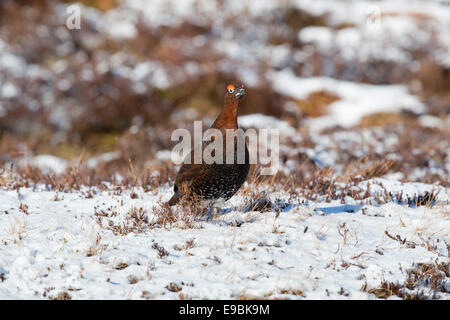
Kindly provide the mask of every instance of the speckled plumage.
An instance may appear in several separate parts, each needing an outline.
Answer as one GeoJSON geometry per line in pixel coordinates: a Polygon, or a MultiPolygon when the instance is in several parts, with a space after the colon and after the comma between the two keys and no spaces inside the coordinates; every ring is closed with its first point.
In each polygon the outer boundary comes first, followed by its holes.
{"type": "MultiPolygon", "coordinates": [[[[249,171],[249,156],[246,144],[245,147],[245,161],[241,165],[237,161],[237,144],[235,139],[234,150],[234,162],[231,164],[206,164],[204,161],[200,164],[188,164],[184,163],[181,167],[176,178],[174,188],[175,195],[168,201],[169,205],[174,205],[178,203],[185,193],[198,195],[204,200],[211,200],[212,202],[219,200],[222,202],[231,198],[239,189],[245,181],[249,171]]],[[[225,105],[223,110],[211,127],[220,130],[223,135],[223,155],[225,160],[227,151],[225,147],[227,129],[238,129],[237,122],[237,116],[240,102],[244,95],[244,90],[243,86],[234,90],[234,86],[229,85],[225,97],[225,105]],[[228,89],[232,87],[233,93],[228,89]]],[[[208,144],[204,142],[201,147],[203,151],[208,144]]],[[[187,157],[193,158],[193,150],[187,157]]]]}

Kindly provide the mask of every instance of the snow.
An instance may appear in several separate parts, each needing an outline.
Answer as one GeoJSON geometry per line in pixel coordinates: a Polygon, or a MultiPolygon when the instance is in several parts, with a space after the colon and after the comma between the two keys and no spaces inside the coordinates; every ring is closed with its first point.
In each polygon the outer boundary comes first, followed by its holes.
{"type": "Polygon", "coordinates": [[[118,10],[109,10],[105,15],[105,19],[103,27],[105,32],[106,32],[112,37],[121,39],[126,38],[134,38],[137,34],[137,28],[136,30],[134,15],[130,12],[118,10]]]}
{"type": "Polygon", "coordinates": [[[104,153],[95,157],[93,157],[87,160],[86,163],[89,168],[94,168],[103,162],[107,162],[115,160],[121,157],[121,153],[117,151],[113,151],[115,152],[110,152],[104,153]]]}
{"type": "Polygon", "coordinates": [[[280,93],[296,99],[306,99],[312,92],[325,91],[331,93],[339,97],[339,100],[330,104],[326,115],[318,118],[308,119],[309,128],[314,131],[319,131],[325,128],[335,126],[350,127],[358,124],[363,117],[374,113],[391,112],[399,112],[403,110],[408,110],[418,114],[425,112],[425,107],[418,98],[413,95],[409,94],[407,88],[402,85],[375,85],[358,83],[333,79],[326,77],[300,78],[287,71],[274,72],[269,75],[275,89],[280,93]]]}
{"type": "MultiPolygon", "coordinates": [[[[22,157],[14,160],[13,162],[19,166],[22,167],[29,165],[38,168],[45,174],[53,173],[58,175],[64,173],[69,166],[70,165],[76,165],[78,160],[69,161],[56,156],[51,155],[41,154],[41,155],[22,157]]],[[[101,154],[90,158],[86,160],[86,164],[88,168],[94,168],[103,162],[109,162],[120,158],[121,152],[115,151],[101,154]]]]}
{"type": "Polygon", "coordinates": [[[442,120],[437,117],[429,115],[423,115],[419,117],[418,120],[421,125],[425,127],[431,127],[431,128],[435,127],[440,128],[440,127],[444,127],[444,124],[442,120]]]}
{"type": "Polygon", "coordinates": [[[26,64],[24,60],[24,59],[13,54],[9,52],[9,48],[0,38],[0,69],[7,71],[13,74],[21,74],[24,72],[24,68],[26,64]]]}
{"type": "Polygon", "coordinates": [[[11,83],[7,82],[9,83],[4,84],[1,91],[1,95],[6,98],[12,98],[16,97],[19,93],[18,89],[11,83]]]}
{"type": "MultiPolygon", "coordinates": [[[[115,212],[104,219],[103,224],[126,224],[127,212],[133,207],[145,209],[152,221],[152,209],[160,199],[166,201],[171,195],[171,189],[164,188],[147,193],[138,188],[124,192],[120,195],[105,191],[96,191],[94,199],[84,197],[83,192],[57,193],[37,186],[34,192],[31,187],[17,190],[0,190],[0,272],[5,279],[0,285],[0,298],[30,298],[56,297],[60,292],[66,292],[76,299],[174,299],[178,294],[165,289],[172,281],[180,286],[184,295],[196,299],[228,299],[244,295],[277,297],[285,290],[301,290],[307,299],[341,299],[346,297],[339,294],[341,287],[350,299],[374,298],[361,290],[364,282],[375,287],[381,280],[396,281],[406,277],[399,268],[407,269],[414,262],[446,261],[445,241],[449,241],[448,190],[441,193],[441,199],[448,202],[432,208],[421,207],[413,208],[393,203],[377,206],[360,204],[355,201],[343,205],[338,201],[328,203],[290,204],[278,214],[274,212],[243,212],[235,207],[243,200],[238,196],[232,198],[217,220],[209,221],[202,219],[194,223],[194,228],[173,227],[148,229],[141,232],[118,235],[96,223],[94,211],[115,212]],[[400,234],[402,238],[420,243],[419,235],[424,238],[438,239],[436,254],[419,245],[412,248],[386,237],[385,230],[392,234],[400,234]],[[160,258],[153,247],[156,243],[170,253],[160,258]],[[189,239],[194,239],[193,248],[182,248],[189,239]],[[27,215],[18,208],[21,204],[27,206],[27,215]],[[138,193],[138,199],[131,199],[130,192],[138,193]],[[133,276],[138,282],[129,281],[133,276]]],[[[409,191],[417,193],[433,187],[421,184],[403,184],[409,191]]],[[[288,294],[287,298],[300,298],[288,294]]]]}
{"type": "MultiPolygon", "coordinates": [[[[172,156],[172,151],[168,150],[161,150],[157,152],[156,157],[159,160],[170,160],[172,156]]],[[[183,161],[183,159],[180,160],[183,161]]]]}
{"type": "Polygon", "coordinates": [[[58,157],[51,155],[47,155],[43,154],[31,157],[24,157],[20,159],[16,162],[19,166],[24,166],[28,165],[32,166],[37,167],[45,174],[52,173],[60,174],[64,172],[68,166],[68,161],[58,157]]]}
{"type": "Polygon", "coordinates": [[[285,121],[278,119],[274,117],[261,114],[252,114],[250,115],[243,115],[238,118],[239,126],[244,129],[251,128],[262,129],[266,129],[270,130],[273,129],[279,129],[280,134],[290,136],[294,135],[296,130],[285,121]]]}

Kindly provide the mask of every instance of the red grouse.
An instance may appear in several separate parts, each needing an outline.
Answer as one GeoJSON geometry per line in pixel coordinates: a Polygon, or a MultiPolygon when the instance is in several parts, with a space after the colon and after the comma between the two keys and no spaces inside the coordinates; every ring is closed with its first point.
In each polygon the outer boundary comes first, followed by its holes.
{"type": "MultiPolygon", "coordinates": [[[[189,164],[185,162],[189,156],[192,160],[194,149],[187,156],[176,177],[174,188],[174,194],[168,203],[171,206],[176,204],[185,196],[191,196],[195,195],[209,204],[214,211],[213,216],[220,210],[223,203],[229,199],[235,194],[245,181],[249,171],[249,157],[248,150],[242,135],[242,130],[238,130],[237,117],[240,104],[245,92],[243,85],[236,87],[230,84],[227,88],[224,108],[210,128],[219,130],[222,136],[223,150],[222,156],[223,161],[211,163],[211,161],[207,161],[202,157],[201,163],[195,164],[191,160],[189,164]],[[231,132],[237,134],[230,143],[227,144],[227,135],[231,132]]],[[[201,146],[203,152],[209,144],[204,141],[201,146]]]]}

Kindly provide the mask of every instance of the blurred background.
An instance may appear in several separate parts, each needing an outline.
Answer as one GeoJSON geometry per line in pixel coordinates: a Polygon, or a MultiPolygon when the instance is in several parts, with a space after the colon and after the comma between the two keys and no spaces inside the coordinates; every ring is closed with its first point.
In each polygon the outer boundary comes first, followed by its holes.
{"type": "Polygon", "coordinates": [[[126,180],[132,184],[137,175],[143,185],[151,185],[157,171],[165,182],[174,175],[169,151],[175,143],[170,140],[171,131],[179,127],[192,128],[193,120],[203,120],[207,128],[222,108],[227,83],[245,83],[247,94],[241,111],[243,127],[271,127],[282,129],[282,173],[293,174],[308,165],[329,168],[340,174],[355,173],[364,175],[364,168],[371,166],[373,175],[393,174],[400,179],[449,185],[450,157],[449,127],[450,99],[450,3],[446,1],[413,1],[391,0],[377,1],[225,0],[83,0],[78,2],[49,0],[1,0],[0,5],[0,163],[5,170],[13,170],[35,181],[49,181],[49,177],[67,174],[75,164],[86,173],[76,181],[89,185],[105,180],[114,182],[126,180]],[[79,26],[72,28],[77,22],[73,5],[79,8],[79,26]]]}

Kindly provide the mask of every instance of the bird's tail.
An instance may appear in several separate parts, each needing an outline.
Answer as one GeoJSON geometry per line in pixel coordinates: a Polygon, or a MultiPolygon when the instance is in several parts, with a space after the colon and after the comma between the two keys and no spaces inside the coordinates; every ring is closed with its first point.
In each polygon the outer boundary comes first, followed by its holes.
{"type": "Polygon", "coordinates": [[[168,203],[169,206],[172,206],[178,203],[181,197],[181,194],[177,192],[176,192],[167,203],[168,203]]]}

